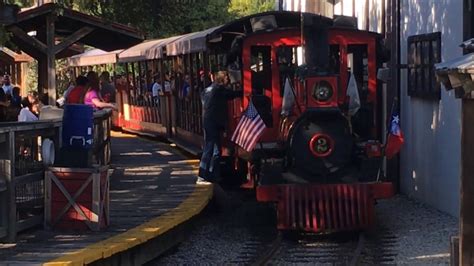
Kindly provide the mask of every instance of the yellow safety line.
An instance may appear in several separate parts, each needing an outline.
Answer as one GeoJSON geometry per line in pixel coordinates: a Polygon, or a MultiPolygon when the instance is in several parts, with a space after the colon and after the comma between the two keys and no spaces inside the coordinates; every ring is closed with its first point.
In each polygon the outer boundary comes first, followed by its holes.
{"type": "Polygon", "coordinates": [[[202,211],[212,197],[213,193],[213,185],[196,185],[193,193],[184,201],[180,205],[166,213],[143,224],[127,231],[81,249],[43,264],[47,266],[70,265],[84,265],[105,258],[134,247],[149,240],[159,236],[165,233],[171,229],[188,220],[202,211]]]}

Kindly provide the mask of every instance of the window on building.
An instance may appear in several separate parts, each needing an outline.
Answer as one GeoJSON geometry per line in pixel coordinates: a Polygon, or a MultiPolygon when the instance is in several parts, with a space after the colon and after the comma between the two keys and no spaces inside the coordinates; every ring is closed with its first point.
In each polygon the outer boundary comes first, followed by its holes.
{"type": "Polygon", "coordinates": [[[439,100],[441,96],[440,84],[437,81],[435,75],[434,64],[441,62],[441,35],[440,31],[435,33],[417,35],[408,37],[408,96],[439,100]]]}

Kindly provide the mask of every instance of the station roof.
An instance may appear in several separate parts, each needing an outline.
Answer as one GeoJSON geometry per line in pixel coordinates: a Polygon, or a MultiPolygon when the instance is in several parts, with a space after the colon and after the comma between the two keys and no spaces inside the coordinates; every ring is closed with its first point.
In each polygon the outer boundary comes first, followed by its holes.
{"type": "MultiPolygon", "coordinates": [[[[107,21],[103,19],[65,8],[53,3],[49,3],[18,13],[16,22],[5,26],[10,30],[20,28],[24,33],[35,32],[38,40],[45,39],[47,18],[51,15],[54,15],[55,33],[55,39],[60,40],[69,36],[86,27],[90,28],[93,30],[76,42],[95,47],[107,51],[112,51],[134,45],[142,41],[144,37],[143,33],[133,28],[120,24],[107,21]]],[[[37,44],[28,43],[23,39],[14,34],[12,40],[20,49],[35,57],[39,56],[37,44]]],[[[58,55],[57,58],[72,55],[65,52],[62,56],[58,55]]]]}
{"type": "Polygon", "coordinates": [[[473,73],[474,75],[474,53],[470,53],[441,63],[435,64],[436,71],[439,73],[460,72],[458,73],[473,73]]]}
{"type": "Polygon", "coordinates": [[[9,49],[5,47],[0,47],[0,62],[7,63],[5,64],[10,64],[24,62],[29,62],[33,60],[34,59],[24,53],[18,53],[9,49]]]}
{"type": "Polygon", "coordinates": [[[72,67],[85,66],[96,65],[107,64],[111,64],[116,63],[118,58],[118,54],[124,50],[121,49],[109,52],[98,49],[91,49],[81,54],[75,55],[69,58],[68,59],[68,65],[72,67]]]}

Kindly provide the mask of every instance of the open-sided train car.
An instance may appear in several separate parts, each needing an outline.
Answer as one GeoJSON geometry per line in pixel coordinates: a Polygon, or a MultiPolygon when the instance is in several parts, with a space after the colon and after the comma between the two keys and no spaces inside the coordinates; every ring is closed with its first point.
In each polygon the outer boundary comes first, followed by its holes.
{"type": "Polygon", "coordinates": [[[119,89],[120,112],[118,126],[138,132],[164,136],[192,150],[200,151],[203,136],[200,93],[209,83],[208,74],[221,69],[229,71],[233,88],[243,88],[244,96],[229,103],[228,110],[229,123],[222,150],[223,158],[221,164],[229,178],[244,180],[246,186],[256,188],[257,200],[276,203],[279,229],[300,229],[316,232],[363,229],[374,223],[374,199],[388,197],[394,193],[391,183],[378,181],[377,174],[381,161],[384,118],[382,114],[380,85],[376,78],[377,68],[381,66],[383,55],[380,36],[375,33],[358,30],[351,19],[343,17],[332,19],[312,14],[289,12],[268,12],[239,19],[224,25],[203,31],[160,40],[149,41],[128,49],[118,55],[117,63],[123,63],[127,72],[125,86],[119,89]],[[236,128],[242,113],[251,100],[267,126],[255,149],[248,152],[232,143],[230,137],[236,128]],[[162,88],[169,86],[170,90],[163,93],[158,103],[146,95],[151,73],[161,73],[162,88]],[[356,84],[361,107],[353,114],[351,98],[347,96],[349,83],[356,84]],[[189,82],[189,91],[182,91],[184,82],[189,82]]]}

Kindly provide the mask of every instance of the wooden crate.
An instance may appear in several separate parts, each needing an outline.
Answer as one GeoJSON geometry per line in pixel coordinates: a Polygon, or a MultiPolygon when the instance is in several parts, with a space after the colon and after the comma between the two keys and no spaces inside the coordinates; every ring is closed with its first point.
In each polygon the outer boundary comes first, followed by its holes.
{"type": "Polygon", "coordinates": [[[45,227],[50,228],[68,230],[89,230],[98,231],[108,226],[109,222],[109,179],[108,166],[85,168],[71,168],[51,167],[46,171],[45,178],[45,227]]]}

